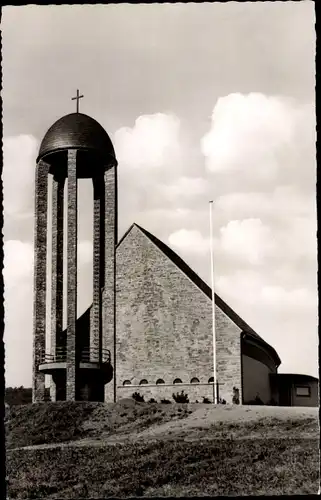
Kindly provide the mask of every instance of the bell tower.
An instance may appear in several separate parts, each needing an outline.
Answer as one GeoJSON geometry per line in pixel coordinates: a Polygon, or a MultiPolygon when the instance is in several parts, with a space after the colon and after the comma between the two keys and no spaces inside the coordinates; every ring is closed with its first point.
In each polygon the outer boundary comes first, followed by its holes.
{"type": "Polygon", "coordinates": [[[115,251],[117,240],[117,161],[112,143],[108,135],[98,122],[86,115],[78,112],[79,94],[77,90],[77,112],[62,117],[49,128],[41,144],[36,167],[35,200],[35,239],[34,294],[33,359],[33,402],[44,402],[45,388],[45,374],[51,375],[51,400],[68,400],[115,401],[115,395],[115,251]],[[91,179],[93,186],[93,300],[89,311],[77,320],[77,181],[81,178],[91,179]],[[52,240],[51,304],[47,304],[46,283],[48,214],[51,210],[52,240]],[[63,331],[63,271],[65,258],[67,265],[67,328],[63,331]],[[46,348],[46,307],[51,307],[51,352],[46,348]],[[67,255],[63,252],[64,228],[64,218],[67,218],[67,255]],[[52,204],[48,207],[48,178],[52,176],[52,204]],[[64,207],[64,194],[67,190],[67,203],[64,207]]]}

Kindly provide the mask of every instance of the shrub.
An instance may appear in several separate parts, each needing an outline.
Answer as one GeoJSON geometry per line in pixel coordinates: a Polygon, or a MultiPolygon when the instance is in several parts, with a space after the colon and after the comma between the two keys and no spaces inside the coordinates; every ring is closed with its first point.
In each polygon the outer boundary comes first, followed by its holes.
{"type": "Polygon", "coordinates": [[[162,399],[161,402],[161,403],[166,404],[171,404],[171,401],[166,399],[162,399]]]}
{"type": "Polygon", "coordinates": [[[176,403],[189,403],[188,395],[184,393],[183,389],[181,392],[182,393],[177,393],[172,395],[173,398],[176,403]]]}
{"type": "Polygon", "coordinates": [[[234,404],[238,404],[236,405],[240,404],[239,391],[239,389],[235,387],[233,387],[233,394],[232,403],[234,404]]]}
{"type": "Polygon", "coordinates": [[[211,404],[211,400],[209,398],[205,397],[203,397],[203,403],[207,404],[211,404]]]}
{"type": "Polygon", "coordinates": [[[264,405],[264,403],[259,396],[259,394],[257,394],[254,400],[252,400],[248,403],[251,405],[264,405]]]}
{"type": "MultiPolygon", "coordinates": [[[[23,405],[32,403],[32,388],[26,388],[21,386],[19,387],[7,387],[5,390],[5,400],[10,406],[23,405]]],[[[50,394],[50,389],[46,387],[45,390],[45,401],[51,401],[50,394]]]]}
{"type": "Polygon", "coordinates": [[[264,405],[264,404],[260,397],[259,398],[259,394],[257,394],[255,398],[255,402],[257,402],[254,404],[260,405],[264,405]]]}
{"type": "Polygon", "coordinates": [[[150,403],[157,403],[157,401],[153,398],[152,398],[147,402],[150,403]]]}
{"type": "Polygon", "coordinates": [[[132,397],[135,401],[140,402],[144,402],[144,396],[139,394],[140,393],[136,392],[134,393],[133,393],[132,397]]]}

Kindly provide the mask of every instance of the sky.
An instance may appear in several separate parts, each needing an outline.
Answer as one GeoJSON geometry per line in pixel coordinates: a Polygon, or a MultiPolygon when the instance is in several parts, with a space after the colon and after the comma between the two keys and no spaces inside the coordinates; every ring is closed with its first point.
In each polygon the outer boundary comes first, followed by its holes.
{"type": "MultiPolygon", "coordinates": [[[[80,102],[80,110],[100,122],[112,139],[119,164],[119,236],[134,222],[153,233],[179,254],[206,282],[210,284],[209,200],[213,200],[214,267],[215,291],[278,352],[282,362],[278,372],[292,372],[318,376],[317,260],[316,227],[315,18],[313,1],[298,2],[84,5],[4,7],[2,16],[3,58],[4,248],[6,375],[6,386],[31,386],[32,349],[34,191],[35,163],[40,142],[48,128],[62,116],[76,110],[72,99],[78,87],[84,97],[80,102]]],[[[92,303],[92,188],[89,181],[79,181],[78,309],[79,315],[92,303]]]]}

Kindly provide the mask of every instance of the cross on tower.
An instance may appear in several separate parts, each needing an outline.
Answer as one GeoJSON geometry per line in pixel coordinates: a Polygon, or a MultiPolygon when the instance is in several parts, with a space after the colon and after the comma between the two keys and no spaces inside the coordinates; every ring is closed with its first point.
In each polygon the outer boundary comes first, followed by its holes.
{"type": "Polygon", "coordinates": [[[76,100],[76,112],[79,113],[79,99],[83,98],[85,96],[83,95],[79,95],[79,89],[77,89],[77,96],[71,98],[71,100],[76,100]]]}

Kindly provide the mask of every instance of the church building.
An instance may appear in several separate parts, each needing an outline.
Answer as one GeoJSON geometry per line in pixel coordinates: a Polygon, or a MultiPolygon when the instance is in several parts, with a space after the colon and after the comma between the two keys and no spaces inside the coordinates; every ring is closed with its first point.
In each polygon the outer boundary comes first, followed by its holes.
{"type": "Polygon", "coordinates": [[[313,406],[318,404],[318,380],[304,375],[277,375],[281,361],[276,351],[227,305],[219,296],[215,295],[216,379],[214,384],[212,318],[212,290],[176,253],[147,230],[134,223],[119,240],[117,232],[117,159],[111,140],[103,128],[92,117],[76,112],[62,117],[49,128],[41,144],[36,167],[34,319],[33,346],[33,402],[44,401],[45,375],[50,375],[51,381],[50,392],[52,400],[83,400],[111,402],[130,397],[136,392],[148,399],[173,401],[173,393],[184,391],[191,402],[202,402],[204,397],[212,401],[217,387],[219,400],[228,404],[252,404],[256,398],[265,404],[273,404],[313,406]],[[91,179],[93,183],[93,299],[90,308],[77,318],[77,205],[77,181],[80,177],[91,179]],[[51,311],[50,349],[46,345],[46,306],[47,230],[49,209],[51,213],[52,234],[51,311]],[[64,259],[67,260],[67,328],[63,331],[63,279],[64,259]],[[67,253],[63,256],[64,218],[67,218],[67,253]],[[48,206],[48,176],[52,176],[52,206],[48,206]],[[66,189],[68,201],[64,207],[64,193],[66,189]]]}

